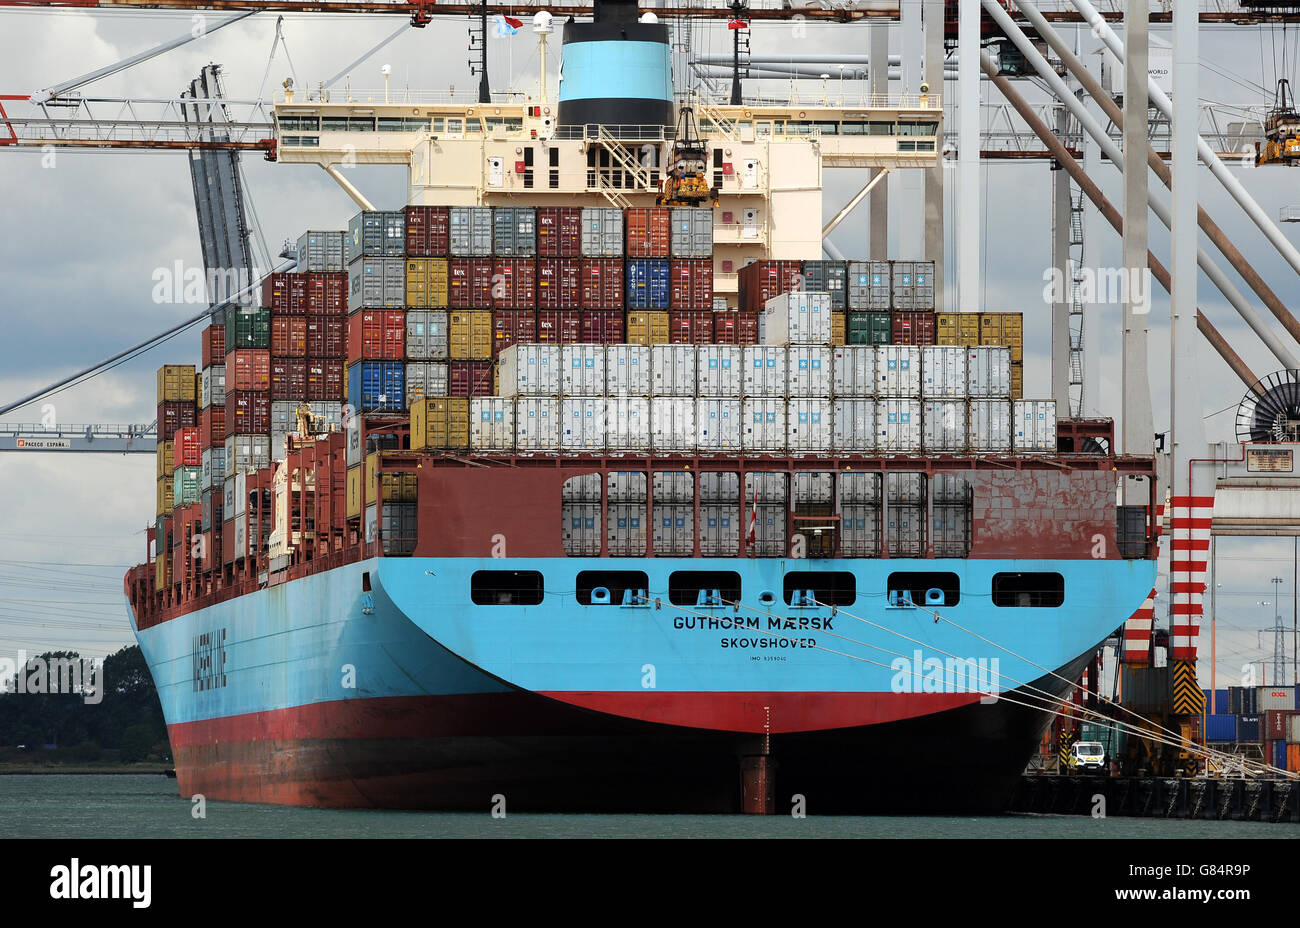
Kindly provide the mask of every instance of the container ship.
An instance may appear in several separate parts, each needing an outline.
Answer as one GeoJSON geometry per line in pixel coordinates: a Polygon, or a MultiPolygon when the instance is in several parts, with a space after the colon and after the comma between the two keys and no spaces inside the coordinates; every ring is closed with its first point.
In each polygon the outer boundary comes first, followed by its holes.
{"type": "Polygon", "coordinates": [[[362,209],[345,230],[304,232],[294,272],[268,276],[253,304],[219,309],[202,335],[201,365],[165,365],[159,372],[157,509],[148,558],[124,578],[130,616],[163,704],[181,793],[225,800],[319,806],[538,811],[769,812],[803,800],[814,813],[1001,811],[1051,718],[1042,702],[1066,693],[1104,641],[1143,605],[1155,583],[1153,506],[1118,507],[1120,485],[1137,477],[1154,487],[1154,459],[1116,454],[1110,420],[1057,418],[1055,403],[1023,398],[1021,314],[938,312],[933,262],[822,258],[822,169],[934,166],[942,111],[937,97],[872,99],[859,105],[674,102],[667,29],[627,4],[602,3],[593,22],[566,25],[560,98],[482,104],[406,97],[393,104],[287,93],[275,104],[280,160],[330,165],[348,152],[410,165],[409,202],[397,210],[362,209]]]}

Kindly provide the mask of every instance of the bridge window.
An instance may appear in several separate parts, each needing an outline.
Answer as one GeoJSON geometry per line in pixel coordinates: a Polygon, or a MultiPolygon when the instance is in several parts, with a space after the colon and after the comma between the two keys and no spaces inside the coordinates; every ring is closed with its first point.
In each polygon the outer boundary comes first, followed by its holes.
{"type": "Polygon", "coordinates": [[[314,132],[320,130],[320,118],[313,116],[296,116],[282,115],[277,118],[282,131],[297,131],[314,132]]]}
{"type": "MultiPolygon", "coordinates": [[[[578,602],[585,605],[593,605],[592,593],[594,589],[603,588],[609,591],[609,605],[622,605],[625,601],[625,594],[635,597],[648,592],[648,578],[646,572],[636,571],[620,571],[603,570],[599,571],[582,571],[578,573],[576,581],[576,593],[578,602]]],[[[629,602],[636,601],[639,605],[639,600],[628,600],[629,602]]]]}
{"type": "Polygon", "coordinates": [[[796,605],[796,596],[802,596],[805,591],[811,591],[817,604],[841,606],[852,605],[856,600],[856,576],[849,572],[816,572],[809,571],[787,573],[784,578],[784,602],[789,605],[796,605]]]}
{"type": "Polygon", "coordinates": [[[322,130],[327,132],[332,131],[348,131],[348,117],[324,116],[321,122],[322,130]]]}
{"type": "Polygon", "coordinates": [[[934,589],[942,590],[942,601],[939,605],[950,606],[956,605],[960,599],[960,581],[956,573],[949,572],[923,571],[895,572],[890,574],[887,581],[888,600],[891,604],[900,599],[903,593],[907,593],[914,604],[921,606],[926,605],[927,591],[934,589]]]}
{"type": "Polygon", "coordinates": [[[354,117],[347,118],[348,127],[348,131],[365,132],[372,132],[376,131],[376,122],[374,117],[354,117]]]}
{"type": "Polygon", "coordinates": [[[705,599],[711,598],[714,591],[718,592],[723,605],[738,602],[741,595],[741,580],[738,572],[728,571],[675,571],[669,577],[669,599],[672,604],[683,606],[695,606],[701,603],[703,594],[705,599]]]}
{"type": "Polygon", "coordinates": [[[1031,607],[1050,608],[1064,605],[1064,580],[1061,574],[1053,572],[1036,573],[999,573],[994,575],[992,586],[993,605],[1000,607],[1031,607]]]}
{"type": "Polygon", "coordinates": [[[831,121],[817,121],[813,123],[814,130],[823,135],[835,135],[839,133],[839,123],[831,121]]]}
{"type": "Polygon", "coordinates": [[[473,573],[471,580],[471,598],[473,603],[480,605],[537,605],[543,601],[543,575],[537,571],[481,570],[473,573]]]}
{"type": "Polygon", "coordinates": [[[931,121],[921,122],[903,121],[898,122],[898,130],[897,134],[901,136],[933,136],[937,135],[938,123],[931,121]]]}

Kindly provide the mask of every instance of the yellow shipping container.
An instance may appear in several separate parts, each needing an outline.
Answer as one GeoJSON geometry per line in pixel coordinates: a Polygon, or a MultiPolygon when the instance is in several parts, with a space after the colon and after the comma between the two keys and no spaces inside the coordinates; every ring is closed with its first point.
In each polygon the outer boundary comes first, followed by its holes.
{"type": "Polygon", "coordinates": [[[415,474],[398,473],[382,474],[380,483],[382,498],[385,502],[413,502],[417,500],[417,478],[415,474]]]}
{"type": "Polygon", "coordinates": [[[1010,369],[1011,394],[1013,399],[1023,399],[1023,363],[1013,362],[1010,369]]]}
{"type": "Polygon", "coordinates": [[[155,574],[155,591],[160,592],[164,590],[169,586],[170,558],[170,552],[165,552],[157,557],[154,562],[155,574]]]}
{"type": "Polygon", "coordinates": [[[980,346],[980,313],[955,313],[956,329],[956,344],[965,347],[980,346]]]}
{"type": "Polygon", "coordinates": [[[173,473],[174,441],[157,442],[157,455],[156,478],[168,477],[173,473]]]}
{"type": "Polygon", "coordinates": [[[936,345],[943,346],[955,346],[961,344],[958,340],[958,332],[957,313],[938,313],[936,317],[936,345]]]}
{"type": "Polygon", "coordinates": [[[980,345],[1000,345],[1002,337],[1001,323],[1003,314],[997,313],[979,313],[980,345]]]}
{"type": "Polygon", "coordinates": [[[656,344],[665,344],[669,342],[669,313],[664,311],[649,311],[647,312],[628,312],[627,317],[627,337],[628,343],[648,346],[656,344]]]}
{"type": "Polygon", "coordinates": [[[449,285],[448,258],[408,258],[406,270],[406,300],[408,307],[438,309],[447,307],[449,285]]]}
{"type": "Polygon", "coordinates": [[[843,312],[832,312],[832,323],[831,330],[832,346],[842,346],[846,344],[846,314],[843,312]]]}
{"type": "Polygon", "coordinates": [[[465,310],[450,313],[449,322],[449,357],[453,360],[489,360],[492,356],[493,330],[491,311],[482,310],[465,310]]]}
{"type": "Polygon", "coordinates": [[[1002,336],[1008,343],[1012,340],[1022,338],[1023,330],[1023,314],[1019,313],[1001,313],[1001,318],[1002,336]]]}
{"type": "Polygon", "coordinates": [[[375,504],[378,500],[378,452],[372,452],[366,456],[365,465],[365,501],[367,505],[375,504]]]}
{"type": "Polygon", "coordinates": [[[346,473],[346,517],[351,518],[361,517],[363,506],[362,501],[363,465],[357,465],[349,468],[346,473]]]}
{"type": "Polygon", "coordinates": [[[194,402],[196,398],[196,370],[194,365],[164,365],[157,370],[157,396],[159,404],[166,401],[185,401],[194,402]]]}
{"type": "Polygon", "coordinates": [[[169,475],[157,479],[157,515],[170,515],[173,509],[174,483],[173,477],[169,475]]]}
{"type": "Polygon", "coordinates": [[[467,450],[469,446],[469,400],[465,398],[429,397],[415,403],[411,410],[411,450],[467,450]]]}

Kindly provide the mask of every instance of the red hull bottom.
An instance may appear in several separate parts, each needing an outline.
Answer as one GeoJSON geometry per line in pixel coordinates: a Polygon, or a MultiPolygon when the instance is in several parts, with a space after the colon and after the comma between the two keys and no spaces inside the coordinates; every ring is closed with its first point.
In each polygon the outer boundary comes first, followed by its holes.
{"type": "MultiPolygon", "coordinates": [[[[490,811],[503,795],[508,811],[527,812],[734,813],[742,808],[742,766],[764,751],[763,736],[656,725],[620,719],[519,692],[514,693],[347,701],[170,727],[180,793],[216,800],[322,807],[490,811]]],[[[1001,699],[994,706],[970,705],[883,724],[798,734],[773,734],[768,742],[776,812],[788,810],[795,794],[803,795],[809,814],[997,813],[1003,811],[1049,717],[1001,699]]],[[[1053,690],[1049,678],[1038,685],[1053,690]]]]}

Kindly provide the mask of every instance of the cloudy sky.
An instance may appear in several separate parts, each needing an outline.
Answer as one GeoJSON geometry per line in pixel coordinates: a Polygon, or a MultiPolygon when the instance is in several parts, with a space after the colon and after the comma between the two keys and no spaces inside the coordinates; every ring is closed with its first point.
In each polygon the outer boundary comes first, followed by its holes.
{"type": "MultiPolygon", "coordinates": [[[[1,151],[7,182],[0,208],[0,252],[6,337],[0,341],[0,401],[9,401],[139,341],[194,313],[191,307],[153,302],[153,271],[179,262],[202,266],[189,172],[184,154],[60,152],[51,166],[36,152],[1,151]]],[[[132,641],[121,603],[121,574],[145,555],[144,529],[154,516],[152,456],[76,456],[9,454],[0,456],[0,504],[7,515],[0,533],[0,654],[71,646],[100,656],[132,641]]],[[[398,27],[396,17],[289,15],[282,22],[286,43],[268,68],[276,20],[260,15],[96,84],[86,92],[98,96],[171,97],[211,61],[223,64],[228,97],[241,100],[268,94],[292,73],[301,88],[326,79],[398,27]]],[[[984,238],[983,301],[988,310],[1026,313],[1026,394],[1048,395],[1049,313],[1042,296],[1044,268],[1050,265],[1050,171],[1045,163],[994,162],[981,169],[984,238]]],[[[0,16],[6,51],[0,58],[0,93],[28,93],[133,54],[191,29],[191,16],[157,11],[131,13],[5,9],[0,16]]],[[[1260,640],[1254,630],[1273,623],[1272,576],[1282,576],[1280,608],[1289,629],[1295,579],[1291,545],[1284,541],[1224,539],[1219,543],[1219,686],[1238,680],[1242,663],[1272,654],[1272,639],[1260,640]]],[[[356,207],[317,167],[269,164],[253,155],[244,159],[250,197],[271,250],[306,228],[343,228],[356,207]]],[[[60,422],[151,422],[155,371],[161,363],[198,361],[198,329],[53,399],[60,422]]],[[[380,64],[391,64],[393,90],[455,87],[471,94],[465,24],[453,19],[408,32],[354,72],[353,88],[381,87],[380,64]]],[[[1255,29],[1220,28],[1202,34],[1204,99],[1257,106],[1276,79],[1272,36],[1255,29]]],[[[1204,170],[1200,172],[1203,203],[1289,306],[1300,303],[1296,276],[1204,170]]],[[[1245,389],[1205,343],[1198,342],[1196,372],[1181,386],[1198,387],[1208,441],[1231,440],[1234,410],[1245,389]]],[[[810,24],[798,39],[785,24],[755,24],[754,54],[866,53],[866,28],[810,24]]],[[[1097,307],[1098,413],[1120,418],[1118,307],[1097,307]]],[[[493,89],[532,87],[538,62],[535,39],[526,31],[511,39],[490,38],[493,89]]],[[[1200,305],[1261,377],[1279,366],[1203,277],[1200,305]]],[[[1151,320],[1151,379],[1157,431],[1168,428],[1168,303],[1158,292],[1151,320]]],[[[1234,170],[1270,215],[1300,201],[1293,174],[1286,169],[1234,170]]],[[[406,178],[400,169],[358,167],[350,178],[381,208],[403,205],[406,178]]],[[[1098,219],[1090,222],[1090,264],[1112,267],[1120,262],[1120,240],[1098,219]]],[[[836,231],[834,242],[849,257],[866,253],[867,211],[860,208],[836,231]]],[[[859,171],[828,172],[825,213],[831,216],[865,179],[859,171]]],[[[696,54],[724,54],[730,38],[721,27],[696,24],[691,43],[696,54]]],[[[1121,201],[1117,171],[1105,164],[1096,177],[1115,202],[1121,201]]],[[[1167,259],[1168,236],[1152,216],[1152,249],[1167,259]]],[[[948,253],[953,255],[952,190],[948,190],[948,253]]],[[[8,420],[37,421],[41,410],[31,406],[8,420]]],[[[894,181],[893,210],[910,209],[894,181]]],[[[821,96],[816,81],[800,89],[810,99],[821,96]]],[[[897,27],[891,29],[892,50],[902,47],[897,27]]]]}

